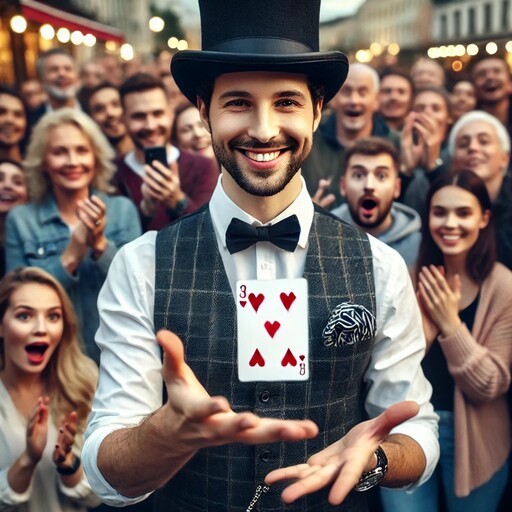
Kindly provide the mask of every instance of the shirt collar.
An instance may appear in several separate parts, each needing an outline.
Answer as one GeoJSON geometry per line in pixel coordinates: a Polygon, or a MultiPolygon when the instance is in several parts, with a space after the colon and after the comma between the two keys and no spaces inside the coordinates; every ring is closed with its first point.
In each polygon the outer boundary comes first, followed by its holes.
{"type": "MultiPolygon", "coordinates": [[[[144,165],[138,162],[135,156],[135,151],[131,149],[124,157],[124,163],[134,172],[141,177],[145,176],[144,175],[144,165]]],[[[167,148],[167,159],[169,163],[171,163],[178,160],[180,153],[179,149],[174,146],[170,145],[167,148]]]]}
{"type": "Polygon", "coordinates": [[[39,214],[42,225],[43,224],[50,222],[56,219],[60,219],[60,213],[58,209],[57,204],[53,195],[54,194],[49,194],[44,201],[40,206],[39,210],[39,214]]]}
{"type": "MultiPolygon", "coordinates": [[[[218,239],[220,239],[224,248],[226,247],[225,234],[230,223],[233,218],[237,218],[252,225],[258,226],[262,226],[263,224],[235,204],[226,194],[222,186],[222,175],[220,175],[209,206],[213,224],[218,239]]],[[[298,245],[302,248],[306,248],[307,243],[313,219],[314,211],[313,204],[309,195],[303,178],[301,177],[302,186],[301,191],[295,200],[282,212],[266,225],[274,224],[294,214],[298,217],[299,222],[301,229],[298,245]]]]}

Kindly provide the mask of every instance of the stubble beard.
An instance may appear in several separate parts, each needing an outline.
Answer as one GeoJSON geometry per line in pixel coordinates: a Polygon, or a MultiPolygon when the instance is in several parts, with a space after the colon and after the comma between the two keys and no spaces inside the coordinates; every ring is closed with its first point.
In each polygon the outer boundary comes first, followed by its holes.
{"type": "Polygon", "coordinates": [[[293,139],[287,138],[285,144],[263,144],[256,142],[252,142],[248,146],[240,142],[241,138],[229,142],[230,149],[226,149],[225,146],[218,142],[212,134],[212,145],[214,153],[221,166],[225,169],[235,182],[242,190],[251,195],[261,197],[270,197],[282,192],[300,169],[302,164],[309,154],[311,147],[311,142],[305,145],[301,152],[297,154],[298,143],[293,139]],[[244,171],[238,164],[233,155],[236,150],[234,147],[245,147],[248,149],[270,149],[274,147],[278,148],[283,146],[287,147],[291,156],[288,163],[283,171],[276,172],[272,169],[265,171],[258,171],[257,176],[252,175],[248,172],[244,171]]]}

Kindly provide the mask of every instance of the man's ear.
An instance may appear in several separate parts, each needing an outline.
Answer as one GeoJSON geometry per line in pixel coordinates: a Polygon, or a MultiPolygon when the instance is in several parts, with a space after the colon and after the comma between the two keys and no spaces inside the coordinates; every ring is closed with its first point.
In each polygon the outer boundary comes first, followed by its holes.
{"type": "Polygon", "coordinates": [[[395,184],[395,188],[393,196],[394,199],[398,199],[400,195],[401,191],[401,181],[400,177],[397,177],[395,184]]]}
{"type": "Polygon", "coordinates": [[[319,99],[315,108],[314,109],[314,114],[313,131],[316,131],[320,123],[321,117],[322,116],[323,98],[322,98],[320,99],[319,99]]]}
{"type": "Polygon", "coordinates": [[[211,131],[209,119],[209,115],[208,108],[203,100],[198,96],[197,97],[197,107],[199,111],[201,120],[204,126],[211,135],[211,131]]]}

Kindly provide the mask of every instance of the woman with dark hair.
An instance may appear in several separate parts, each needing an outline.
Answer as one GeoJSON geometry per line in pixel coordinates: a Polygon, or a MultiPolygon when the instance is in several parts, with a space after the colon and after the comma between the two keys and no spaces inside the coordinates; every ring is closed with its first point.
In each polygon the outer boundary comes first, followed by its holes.
{"type": "Polygon", "coordinates": [[[77,320],[73,307],[63,287],[57,280],[42,269],[29,267],[9,272],[0,282],[0,510],[22,512],[85,512],[87,506],[95,506],[100,502],[92,492],[82,468],[80,457],[83,435],[97,380],[97,368],[93,361],[82,353],[79,342],[77,320]]]}
{"type": "Polygon", "coordinates": [[[455,176],[445,175],[433,184],[427,196],[427,216],[423,225],[423,235],[418,262],[418,298],[422,312],[427,349],[422,368],[433,387],[432,403],[440,418],[439,435],[441,454],[439,464],[430,480],[410,494],[398,491],[381,490],[386,511],[437,511],[441,487],[447,512],[495,511],[505,487],[509,470],[507,460],[510,449],[510,423],[506,394],[510,384],[510,370],[512,359],[512,272],[496,261],[495,235],[491,215],[491,201],[484,183],[473,171],[462,171],[455,176]]]}

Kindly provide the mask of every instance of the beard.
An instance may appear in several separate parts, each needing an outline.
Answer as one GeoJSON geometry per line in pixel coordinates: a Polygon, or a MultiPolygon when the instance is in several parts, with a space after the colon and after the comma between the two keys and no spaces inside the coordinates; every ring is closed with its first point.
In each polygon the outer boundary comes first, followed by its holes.
{"type": "Polygon", "coordinates": [[[50,96],[59,101],[64,101],[75,97],[78,89],[78,85],[72,85],[66,88],[62,88],[48,84],[46,84],[45,88],[49,96],[50,96]]]}
{"type": "Polygon", "coordinates": [[[386,219],[391,209],[391,205],[390,203],[389,208],[379,209],[377,216],[373,221],[368,220],[360,216],[358,209],[354,209],[349,202],[347,202],[350,214],[354,222],[359,226],[364,229],[372,229],[377,227],[381,225],[386,219]]]}
{"type": "Polygon", "coordinates": [[[259,197],[269,197],[280,193],[288,184],[300,169],[311,149],[311,141],[298,153],[299,145],[296,140],[288,136],[284,136],[279,140],[263,143],[249,137],[239,137],[230,141],[228,149],[214,138],[212,133],[212,146],[216,157],[222,166],[230,175],[238,186],[247,193],[259,197]],[[244,148],[248,150],[257,149],[279,149],[285,147],[290,154],[290,158],[284,169],[277,172],[273,169],[259,170],[256,177],[240,167],[234,156],[234,152],[244,148]]]}

